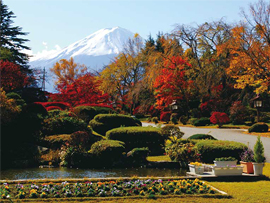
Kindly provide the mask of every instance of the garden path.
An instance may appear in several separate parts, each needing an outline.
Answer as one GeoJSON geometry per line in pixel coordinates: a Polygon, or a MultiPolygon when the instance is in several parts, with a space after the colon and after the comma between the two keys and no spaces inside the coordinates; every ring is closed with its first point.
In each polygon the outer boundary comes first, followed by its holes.
{"type": "MultiPolygon", "coordinates": [[[[253,149],[257,139],[257,136],[245,134],[246,133],[242,133],[248,130],[246,129],[226,129],[210,128],[184,127],[180,127],[181,131],[185,133],[183,137],[183,138],[187,138],[192,135],[195,134],[209,134],[218,139],[219,140],[225,140],[234,141],[246,144],[247,145],[252,149],[253,149]]],[[[264,150],[265,152],[266,162],[270,163],[270,138],[265,137],[261,137],[261,141],[263,142],[264,150]]],[[[155,124],[144,122],[142,122],[143,126],[149,126],[147,125],[156,126],[155,124]]]]}

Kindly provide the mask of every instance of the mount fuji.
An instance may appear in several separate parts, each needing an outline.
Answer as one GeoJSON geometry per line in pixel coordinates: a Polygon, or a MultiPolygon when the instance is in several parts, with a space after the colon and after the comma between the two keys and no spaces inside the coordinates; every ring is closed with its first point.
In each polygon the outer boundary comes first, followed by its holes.
{"type": "Polygon", "coordinates": [[[45,68],[47,73],[46,80],[46,91],[53,92],[54,79],[52,74],[49,69],[53,67],[55,63],[62,59],[66,59],[69,60],[72,56],[75,63],[83,64],[87,66],[89,71],[96,71],[101,70],[104,66],[109,64],[113,59],[116,56],[124,49],[124,45],[128,42],[128,40],[133,38],[135,34],[128,30],[118,27],[108,28],[102,29],[62,49],[57,51],[52,54],[42,55],[44,56],[30,58],[29,64],[31,68],[45,68]]]}

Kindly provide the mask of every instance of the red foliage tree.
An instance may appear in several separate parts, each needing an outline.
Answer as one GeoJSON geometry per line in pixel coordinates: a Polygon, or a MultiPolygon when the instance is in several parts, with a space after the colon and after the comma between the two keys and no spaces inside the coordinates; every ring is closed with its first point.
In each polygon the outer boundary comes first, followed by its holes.
{"type": "Polygon", "coordinates": [[[24,75],[21,71],[20,67],[12,62],[0,60],[1,74],[1,86],[3,87],[4,91],[9,92],[13,90],[18,89],[25,87],[28,83],[28,78],[25,73],[24,75]]]}
{"type": "Polygon", "coordinates": [[[210,118],[210,121],[214,124],[218,124],[219,128],[223,126],[222,125],[229,122],[230,120],[229,116],[225,113],[221,112],[213,112],[213,113],[210,118]]]}
{"type": "Polygon", "coordinates": [[[166,122],[167,124],[170,120],[171,114],[171,112],[162,112],[160,116],[160,120],[166,122]]]}
{"type": "Polygon", "coordinates": [[[88,73],[76,79],[72,83],[68,84],[64,83],[60,84],[57,86],[58,94],[51,95],[51,98],[55,101],[60,101],[67,102],[73,106],[77,106],[77,105],[89,103],[94,104],[99,104],[108,103],[109,98],[108,94],[104,94],[99,88],[101,83],[101,81],[97,80],[92,74],[88,73]]]}
{"type": "Polygon", "coordinates": [[[154,83],[154,85],[156,96],[157,102],[156,102],[158,110],[159,109],[164,110],[172,101],[177,99],[186,101],[187,103],[190,94],[189,90],[191,87],[192,83],[193,82],[186,79],[185,72],[186,68],[191,66],[187,61],[183,59],[179,56],[175,57],[176,56],[173,56],[169,58],[164,60],[163,64],[164,68],[162,69],[160,74],[156,79],[154,83]]]}

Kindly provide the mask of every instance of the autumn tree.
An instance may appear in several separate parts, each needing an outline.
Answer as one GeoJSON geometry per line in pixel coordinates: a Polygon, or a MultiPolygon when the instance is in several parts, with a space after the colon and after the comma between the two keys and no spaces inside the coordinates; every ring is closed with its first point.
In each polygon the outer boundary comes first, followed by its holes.
{"type": "Polygon", "coordinates": [[[167,107],[171,104],[173,100],[184,101],[186,112],[188,115],[188,101],[190,98],[192,86],[192,82],[186,77],[185,72],[192,66],[188,62],[179,56],[175,57],[174,56],[170,58],[163,61],[164,66],[159,75],[156,79],[154,85],[156,97],[157,102],[156,103],[157,107],[162,110],[167,107]]]}
{"type": "Polygon", "coordinates": [[[57,79],[55,83],[56,85],[60,84],[63,89],[66,85],[68,85],[72,84],[75,80],[82,76],[86,71],[88,69],[84,66],[86,65],[81,65],[74,62],[73,58],[71,56],[70,60],[62,59],[54,65],[54,67],[50,69],[52,73],[56,76],[56,80],[57,79]]]}
{"type": "Polygon", "coordinates": [[[2,60],[0,61],[1,75],[1,85],[4,91],[9,92],[15,90],[21,89],[22,88],[28,83],[28,79],[26,75],[27,74],[22,73],[22,72],[19,66],[11,62],[2,60]]]}
{"type": "Polygon", "coordinates": [[[135,90],[136,84],[143,79],[145,72],[143,65],[143,61],[142,57],[140,53],[143,43],[141,37],[137,34],[135,34],[134,38],[129,40],[125,46],[124,51],[117,56],[112,63],[107,66],[100,74],[100,78],[102,82],[102,87],[101,85],[103,91],[108,93],[111,97],[119,103],[124,105],[125,104],[129,104],[130,110],[134,109],[135,97],[131,93],[135,90]]]}
{"type": "Polygon", "coordinates": [[[236,83],[235,88],[243,89],[248,86],[254,87],[257,94],[264,92],[270,92],[270,63],[269,59],[270,53],[270,3],[265,2],[261,0],[258,3],[250,5],[250,15],[246,14],[246,12],[242,11],[243,16],[245,21],[240,23],[236,26],[232,28],[231,32],[231,36],[230,40],[223,44],[219,46],[218,53],[219,55],[227,51],[230,53],[230,66],[226,70],[228,74],[232,77],[236,79],[236,83]]]}
{"type": "Polygon", "coordinates": [[[65,102],[67,102],[73,106],[76,106],[82,104],[101,104],[108,103],[108,95],[104,93],[100,90],[100,87],[101,81],[93,75],[89,73],[86,73],[86,74],[73,80],[74,81],[68,84],[64,83],[62,83],[58,84],[57,88],[58,92],[57,94],[52,94],[51,97],[54,101],[65,102]]]}

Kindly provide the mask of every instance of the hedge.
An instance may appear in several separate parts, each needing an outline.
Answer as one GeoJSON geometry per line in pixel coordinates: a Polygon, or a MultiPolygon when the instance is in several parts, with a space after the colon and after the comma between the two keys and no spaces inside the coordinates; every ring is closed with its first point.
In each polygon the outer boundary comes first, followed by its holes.
{"type": "Polygon", "coordinates": [[[198,149],[198,150],[201,155],[201,161],[205,163],[213,163],[214,158],[227,157],[233,157],[237,159],[238,160],[240,160],[240,154],[244,152],[243,151],[247,149],[247,145],[237,142],[231,141],[211,140],[199,140],[195,145],[198,149]]]}
{"type": "Polygon", "coordinates": [[[143,148],[135,148],[131,150],[131,151],[127,153],[127,157],[130,164],[133,166],[144,164],[148,161],[146,159],[149,154],[149,149],[146,147],[143,148]]]}
{"type": "Polygon", "coordinates": [[[195,135],[191,135],[188,139],[200,139],[198,140],[206,139],[213,140],[217,140],[217,139],[210,135],[206,134],[193,134],[195,135]]]}
{"type": "Polygon", "coordinates": [[[63,117],[59,116],[61,117],[57,117],[49,118],[45,119],[43,124],[42,131],[42,135],[44,136],[60,134],[70,134],[77,131],[87,131],[87,133],[90,129],[86,126],[88,125],[82,120],[77,118],[71,117],[63,117]]]}
{"type": "Polygon", "coordinates": [[[124,157],[125,147],[123,142],[115,140],[101,140],[99,141],[94,143],[89,151],[89,153],[93,155],[93,158],[95,158],[94,167],[111,167],[117,165],[123,161],[124,157]]]}
{"type": "Polygon", "coordinates": [[[263,123],[257,123],[253,125],[248,129],[249,133],[252,132],[268,132],[269,127],[268,126],[267,124],[263,123]]]}
{"type": "Polygon", "coordinates": [[[212,124],[211,123],[209,118],[203,117],[199,119],[198,119],[194,122],[194,126],[204,126],[212,124]]]}
{"type": "Polygon", "coordinates": [[[96,115],[93,120],[90,121],[89,124],[91,126],[94,131],[102,135],[105,135],[107,131],[112,130],[110,129],[117,128],[123,126],[140,126],[142,125],[141,122],[136,119],[135,119],[130,116],[119,114],[98,114],[100,115],[96,115]]]}
{"type": "Polygon", "coordinates": [[[53,135],[45,137],[42,142],[43,146],[53,149],[60,149],[62,145],[63,145],[67,142],[70,142],[71,140],[71,135],[69,134],[64,134],[60,135],[53,135]]]}
{"type": "Polygon", "coordinates": [[[128,151],[134,148],[148,147],[152,155],[153,154],[157,154],[163,152],[162,148],[164,145],[164,138],[160,132],[160,130],[156,128],[152,127],[122,127],[120,128],[112,129],[105,134],[108,139],[117,140],[124,142],[127,150],[128,151]]]}

